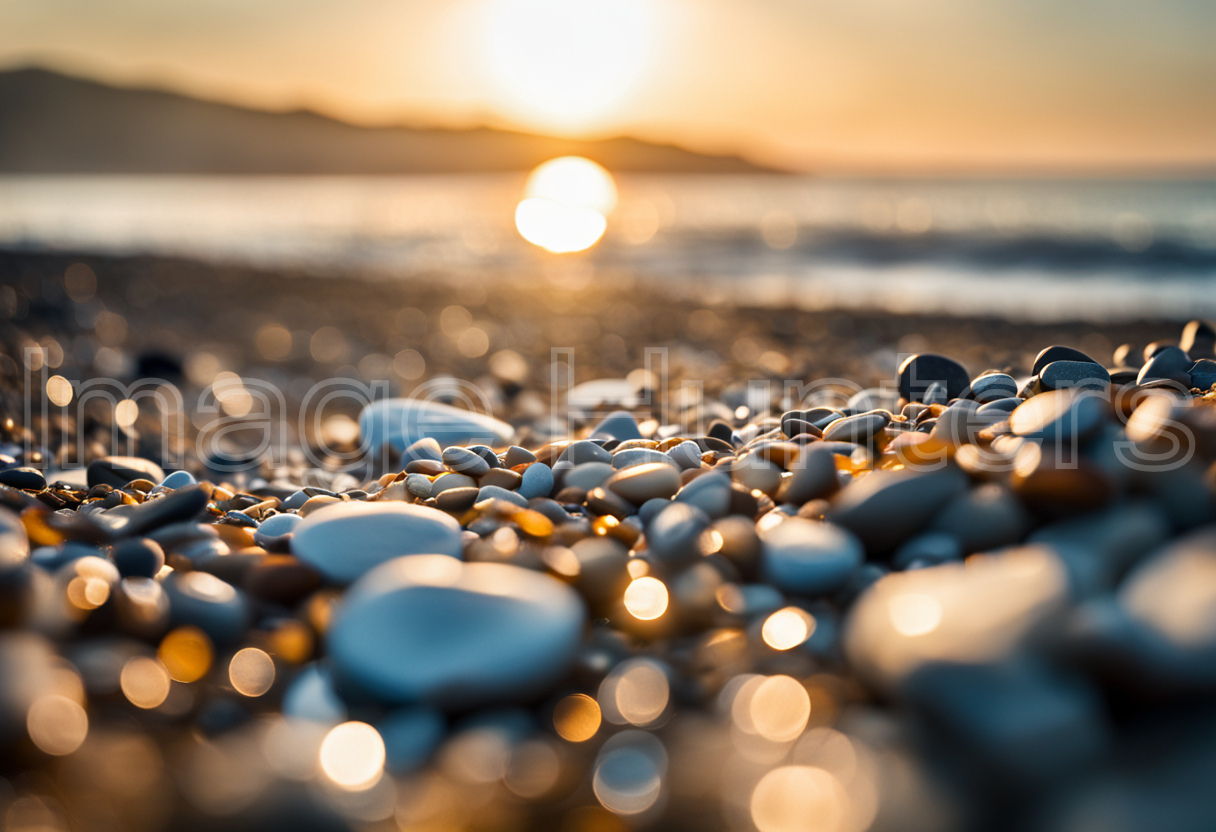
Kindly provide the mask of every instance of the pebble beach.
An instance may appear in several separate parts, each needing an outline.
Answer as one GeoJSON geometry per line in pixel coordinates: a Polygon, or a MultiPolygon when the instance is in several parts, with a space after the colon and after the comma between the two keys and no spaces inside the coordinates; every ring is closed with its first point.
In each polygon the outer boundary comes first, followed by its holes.
{"type": "Polygon", "coordinates": [[[0,253],[0,825],[7,829],[756,830],[760,832],[1206,830],[1216,826],[1210,786],[1216,763],[1216,329],[1200,319],[1104,324],[1007,322],[1000,315],[962,318],[719,304],[598,270],[498,275],[411,275],[408,280],[266,271],[169,259],[0,253]],[[85,381],[109,378],[116,395],[87,397],[85,381]]]}

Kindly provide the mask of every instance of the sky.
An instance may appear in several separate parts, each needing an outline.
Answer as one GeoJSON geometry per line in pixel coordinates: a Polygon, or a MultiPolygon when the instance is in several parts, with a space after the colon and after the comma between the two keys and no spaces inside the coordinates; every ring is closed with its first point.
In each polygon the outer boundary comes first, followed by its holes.
{"type": "Polygon", "coordinates": [[[0,66],[41,65],[112,82],[150,84],[222,100],[277,109],[305,106],[356,122],[464,127],[485,124],[544,133],[594,137],[626,134],[712,152],[738,153],[765,164],[828,173],[1216,171],[1216,3],[1211,0],[342,0],[4,0],[0,7],[0,66]]]}

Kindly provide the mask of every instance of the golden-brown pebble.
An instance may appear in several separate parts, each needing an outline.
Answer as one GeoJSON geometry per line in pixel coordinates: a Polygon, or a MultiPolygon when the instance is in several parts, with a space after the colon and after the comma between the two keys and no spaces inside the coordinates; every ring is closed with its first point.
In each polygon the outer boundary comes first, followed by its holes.
{"type": "Polygon", "coordinates": [[[514,490],[518,487],[522,477],[520,472],[513,471],[507,468],[493,468],[477,480],[480,486],[492,485],[510,490],[514,490]]]}

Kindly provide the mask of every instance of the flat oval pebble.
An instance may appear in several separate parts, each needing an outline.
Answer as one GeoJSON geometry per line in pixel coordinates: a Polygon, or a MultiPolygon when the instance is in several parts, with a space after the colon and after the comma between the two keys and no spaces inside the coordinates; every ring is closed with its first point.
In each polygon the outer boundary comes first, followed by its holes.
{"type": "Polygon", "coordinates": [[[674,465],[669,462],[651,462],[626,468],[617,472],[605,482],[604,487],[639,506],[650,499],[671,497],[681,488],[680,474],[674,465]]]}
{"type": "Polygon", "coordinates": [[[697,477],[682,487],[675,497],[675,501],[694,505],[711,518],[718,518],[726,515],[730,511],[731,497],[731,481],[729,477],[717,472],[709,472],[697,477]]]}
{"type": "Polygon", "coordinates": [[[646,535],[648,549],[659,560],[670,565],[680,565],[694,560],[701,555],[699,544],[701,534],[709,526],[710,518],[702,510],[691,504],[680,502],[671,502],[659,512],[648,525],[646,535]]]}
{"type": "Polygon", "coordinates": [[[453,446],[445,449],[442,453],[442,462],[454,471],[473,477],[479,477],[486,473],[490,470],[490,464],[478,454],[471,450],[457,446],[453,446]]]}
{"type": "Polygon", "coordinates": [[[136,457],[116,456],[109,456],[92,461],[87,468],[88,486],[104,484],[119,488],[136,479],[148,479],[155,483],[165,480],[165,473],[158,465],[148,460],[136,457]]]}
{"type": "Polygon", "coordinates": [[[971,382],[970,389],[971,398],[982,404],[996,401],[1005,398],[1016,396],[1018,388],[1016,380],[1004,373],[989,373],[978,377],[971,382]]]}
{"type": "Polygon", "coordinates": [[[448,515],[435,509],[400,502],[374,503],[350,501],[326,506],[312,513],[294,529],[291,542],[292,552],[302,561],[315,568],[330,581],[341,584],[350,583],[381,563],[405,555],[440,554],[459,559],[462,555],[461,526],[448,515]]]}
{"type": "Polygon", "coordinates": [[[0,484],[19,489],[33,491],[42,491],[46,486],[46,480],[44,475],[36,469],[24,467],[18,467],[0,470],[0,484]]]}
{"type": "Polygon", "coordinates": [[[1099,363],[1085,353],[1070,347],[1059,345],[1052,345],[1040,351],[1032,365],[1031,375],[1039,375],[1044,368],[1051,363],[1058,361],[1080,362],[1092,364],[1099,363]]]}
{"type": "Polygon", "coordinates": [[[401,452],[423,438],[435,439],[442,447],[478,442],[498,447],[509,445],[515,436],[515,429],[507,423],[488,415],[461,409],[435,401],[404,398],[391,398],[375,402],[365,407],[359,417],[360,434],[374,452],[386,443],[401,452]]]}
{"type": "Polygon", "coordinates": [[[450,711],[520,700],[546,691],[566,673],[576,653],[586,619],[585,607],[574,589],[544,574],[506,564],[466,563],[436,555],[394,559],[372,571],[351,587],[336,613],[326,641],[337,678],[384,703],[427,703],[450,711]]]}
{"type": "Polygon", "coordinates": [[[830,520],[859,535],[869,553],[889,552],[931,521],[938,510],[967,487],[967,478],[957,468],[951,467],[943,470],[924,472],[910,470],[896,471],[876,471],[851,483],[836,495],[826,516],[830,520]]]}
{"type": "Polygon", "coordinates": [[[506,501],[524,508],[528,507],[528,499],[517,492],[511,491],[495,485],[484,485],[479,489],[476,499],[478,503],[484,500],[491,499],[497,499],[506,501]]]}
{"type": "Polygon", "coordinates": [[[1039,374],[1041,388],[1045,390],[1080,389],[1105,390],[1110,386],[1110,374],[1097,363],[1066,360],[1059,360],[1047,364],[1039,374]]]}
{"type": "Polygon", "coordinates": [[[176,489],[197,484],[197,480],[190,472],[182,470],[178,470],[167,475],[159,484],[167,488],[176,489]]]}
{"type": "Polygon", "coordinates": [[[585,462],[567,470],[562,482],[564,488],[577,488],[584,491],[588,491],[604,484],[616,471],[609,463],[597,461],[595,462],[585,462]]]}
{"type": "Polygon", "coordinates": [[[784,591],[801,595],[821,595],[832,591],[843,585],[864,559],[864,551],[860,540],[848,531],[832,524],[792,517],[761,533],[763,547],[762,562],[762,573],[766,580],[784,591]]]}
{"type": "Polygon", "coordinates": [[[170,601],[170,620],[174,626],[190,625],[199,628],[221,647],[237,643],[245,634],[250,622],[251,614],[248,600],[242,591],[213,575],[200,571],[174,572],[167,577],[162,585],[170,601]]]}
{"type": "Polygon", "coordinates": [[[880,410],[847,417],[834,421],[823,431],[823,440],[828,441],[844,441],[858,443],[867,442],[889,424],[891,420],[891,414],[884,410],[880,410]]]}
{"type": "Polygon", "coordinates": [[[622,469],[642,464],[661,463],[674,467],[678,464],[665,452],[647,448],[631,448],[615,452],[612,457],[612,464],[615,469],[622,469]]]}

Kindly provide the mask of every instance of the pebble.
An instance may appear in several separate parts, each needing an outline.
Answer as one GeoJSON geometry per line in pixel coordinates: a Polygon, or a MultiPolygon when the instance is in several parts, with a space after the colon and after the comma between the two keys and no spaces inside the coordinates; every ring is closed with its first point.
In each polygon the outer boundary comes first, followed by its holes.
{"type": "Polygon", "coordinates": [[[1201,359],[1196,361],[1189,367],[1188,372],[1191,387],[1207,392],[1216,384],[1216,360],[1208,359],[1201,359]]]}
{"type": "Polygon", "coordinates": [[[762,573],[766,581],[787,592],[805,596],[815,596],[829,593],[843,586],[855,569],[861,565],[865,554],[861,542],[855,535],[836,525],[794,517],[784,520],[761,534],[763,548],[762,561],[762,573]]]}
{"type": "Polygon", "coordinates": [[[910,401],[927,401],[931,386],[936,382],[940,382],[944,387],[944,395],[947,400],[961,396],[970,386],[970,377],[965,368],[957,362],[943,356],[932,354],[914,354],[903,360],[898,369],[898,393],[904,399],[910,401]]]}
{"type": "MultiPolygon", "coordinates": [[[[697,477],[682,487],[674,498],[675,501],[695,506],[711,518],[719,518],[725,516],[730,510],[732,494],[730,478],[718,472],[710,472],[697,477]]],[[[655,503],[661,509],[666,503],[655,503]]]]}
{"type": "Polygon", "coordinates": [[[432,496],[433,488],[433,482],[427,476],[420,474],[408,474],[405,479],[405,488],[408,493],[416,498],[425,499],[432,496]]]}
{"type": "Polygon", "coordinates": [[[701,449],[694,441],[684,441],[669,450],[667,454],[679,467],[686,470],[697,469],[701,467],[701,449]]]}
{"type": "Polygon", "coordinates": [[[87,480],[89,487],[104,484],[119,488],[136,479],[147,479],[153,482],[162,482],[166,477],[164,471],[156,464],[148,460],[136,457],[118,456],[108,456],[93,461],[87,467],[87,480]]]}
{"type": "Polygon", "coordinates": [[[275,551],[286,551],[292,535],[303,519],[298,514],[280,513],[272,516],[261,522],[253,533],[254,542],[265,549],[275,551]]]}
{"type": "Polygon", "coordinates": [[[671,498],[680,488],[681,482],[678,470],[671,463],[651,462],[625,468],[614,474],[604,483],[604,487],[639,506],[648,500],[658,498],[671,498]]]}
{"type": "Polygon", "coordinates": [[[585,440],[580,440],[571,443],[562,450],[557,460],[558,463],[567,462],[573,465],[578,465],[588,463],[598,463],[611,464],[613,459],[612,453],[606,450],[599,444],[585,440]]]}
{"type": "Polygon", "coordinates": [[[492,499],[501,500],[517,505],[523,508],[528,508],[528,499],[520,494],[494,485],[484,485],[478,491],[475,502],[479,503],[484,500],[492,499]]]}
{"type": "Polygon", "coordinates": [[[1040,375],[1043,369],[1050,364],[1059,361],[1078,362],[1088,364],[1099,364],[1093,358],[1081,351],[1067,346],[1055,345],[1043,349],[1037,356],[1032,365],[1031,370],[1032,375],[1040,375]]]}
{"type": "Polygon", "coordinates": [[[929,523],[941,508],[967,488],[967,477],[953,466],[938,471],[920,472],[910,470],[898,471],[876,471],[851,483],[835,496],[827,513],[827,519],[851,531],[859,537],[870,554],[888,553],[929,523]]]}
{"type": "Polygon", "coordinates": [[[1216,357],[1216,330],[1209,323],[1199,320],[1192,320],[1185,325],[1178,347],[1188,354],[1190,358],[1197,360],[1199,359],[1216,357]]]}
{"type": "Polygon", "coordinates": [[[197,480],[190,472],[183,470],[178,470],[167,475],[160,483],[165,488],[176,489],[186,487],[197,484],[197,480]]]}
{"type": "Polygon", "coordinates": [[[422,767],[444,740],[447,732],[447,720],[438,708],[423,706],[396,708],[374,725],[384,742],[387,770],[396,775],[408,774],[422,767]]]}
{"type": "Polygon", "coordinates": [[[120,542],[113,547],[111,558],[122,577],[155,577],[165,564],[165,553],[156,542],[145,538],[135,538],[120,542]]]}
{"type": "Polygon", "coordinates": [[[623,469],[638,465],[659,463],[678,468],[678,464],[665,452],[647,448],[630,448],[617,451],[612,455],[612,466],[617,469],[623,469]]]}
{"type": "Polygon", "coordinates": [[[587,612],[574,589],[544,574],[510,565],[491,563],[466,563],[439,556],[418,556],[387,561],[355,583],[344,597],[325,640],[337,679],[386,704],[427,704],[451,711],[521,700],[546,690],[567,672],[576,654],[587,612]]]}
{"type": "Polygon", "coordinates": [[[1161,349],[1148,359],[1137,375],[1137,384],[1143,384],[1149,381],[1162,379],[1177,382],[1189,388],[1191,384],[1189,368],[1193,362],[1188,355],[1179,348],[1166,346],[1161,349]]]}
{"type": "Polygon", "coordinates": [[[841,441],[852,442],[861,444],[869,441],[883,430],[891,421],[891,414],[883,409],[841,418],[831,423],[823,432],[823,438],[827,441],[841,441]]]}
{"type": "Polygon", "coordinates": [[[173,572],[161,583],[170,602],[170,620],[173,627],[188,625],[197,627],[219,646],[226,647],[239,642],[249,625],[252,614],[248,600],[242,591],[213,575],[201,571],[173,572]]]}
{"type": "Polygon", "coordinates": [[[1091,392],[1081,391],[1060,390],[1047,392],[1034,396],[1012,411],[1008,420],[1013,433],[1021,437],[1059,442],[1084,440],[1100,428],[1111,408],[1104,398],[1091,392]]]}
{"type": "Polygon", "coordinates": [[[1018,388],[1016,380],[1007,374],[994,372],[982,375],[972,380],[970,386],[970,398],[982,404],[990,403],[1017,395],[1018,388]]]}
{"type": "Polygon", "coordinates": [[[710,523],[709,516],[694,505],[684,502],[670,502],[657,513],[646,528],[647,547],[651,555],[664,565],[674,568],[694,561],[701,556],[700,537],[710,523]]]}
{"type": "Polygon", "coordinates": [[[508,445],[514,440],[515,429],[507,423],[488,415],[461,409],[435,401],[404,398],[389,398],[365,406],[358,419],[361,436],[371,448],[378,449],[387,444],[401,452],[423,438],[436,440],[441,447],[479,442],[498,447],[508,445]]]}
{"type": "Polygon", "coordinates": [[[462,555],[461,530],[459,524],[445,513],[431,508],[397,502],[373,503],[352,501],[325,507],[313,513],[295,528],[291,541],[292,552],[302,561],[317,569],[327,580],[339,584],[350,583],[381,563],[403,555],[440,554],[459,559],[462,555]]]}
{"type": "Polygon", "coordinates": [[[837,489],[838,485],[835,456],[831,451],[812,445],[802,451],[791,466],[792,476],[784,480],[777,496],[780,501],[798,505],[829,495],[837,489]]]}
{"type": "Polygon", "coordinates": [[[0,470],[0,484],[19,489],[31,491],[41,491],[46,488],[46,480],[43,474],[36,469],[24,467],[17,467],[0,470]]]}
{"type": "Polygon", "coordinates": [[[479,499],[480,489],[474,485],[448,488],[437,494],[435,501],[436,507],[445,512],[455,513],[464,511],[471,508],[479,499]]]}
{"type": "Polygon", "coordinates": [[[600,422],[591,433],[592,438],[608,438],[620,440],[641,439],[642,435],[635,419],[628,411],[616,411],[611,413],[600,422]]]}
{"type": "Polygon", "coordinates": [[[452,470],[475,478],[486,474],[490,469],[489,463],[475,452],[461,447],[453,446],[445,449],[442,453],[442,461],[452,470]]]}
{"type": "Polygon", "coordinates": [[[586,492],[602,485],[617,472],[608,462],[597,461],[595,462],[584,462],[566,470],[562,478],[562,488],[576,488],[586,492]]]}
{"type": "Polygon", "coordinates": [[[519,494],[529,500],[542,497],[548,497],[554,488],[555,480],[552,468],[543,462],[534,462],[524,470],[518,490],[519,494]]]}
{"type": "Polygon", "coordinates": [[[1039,375],[1040,385],[1044,390],[1085,389],[1104,391],[1110,387],[1110,374],[1097,363],[1066,360],[1058,360],[1045,365],[1039,375]]]}

